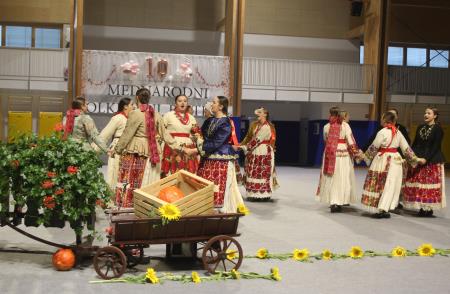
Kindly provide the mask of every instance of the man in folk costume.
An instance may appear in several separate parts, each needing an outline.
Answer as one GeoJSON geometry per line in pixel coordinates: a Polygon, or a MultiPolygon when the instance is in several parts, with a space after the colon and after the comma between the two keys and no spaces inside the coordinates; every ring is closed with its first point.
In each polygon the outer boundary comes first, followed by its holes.
{"type": "Polygon", "coordinates": [[[143,88],[136,91],[136,97],[137,109],[130,113],[123,133],[114,149],[116,154],[121,154],[119,172],[119,178],[116,193],[116,205],[124,207],[133,207],[133,190],[160,178],[160,151],[158,128],[160,128],[161,116],[148,104],[150,99],[150,90],[143,88]]]}
{"type": "Polygon", "coordinates": [[[339,108],[335,107],[331,107],[329,122],[324,127],[324,133],[325,147],[321,172],[317,195],[321,202],[329,204],[331,213],[342,211],[342,205],[346,205],[356,202],[354,165],[353,158],[359,158],[362,154],[357,145],[352,133],[352,131],[348,123],[341,119],[339,108]]]}
{"type": "Polygon", "coordinates": [[[83,148],[86,150],[94,150],[91,144],[95,144],[102,152],[107,152],[107,146],[100,137],[94,121],[87,113],[87,108],[86,101],[84,97],[77,97],[72,103],[72,108],[67,111],[65,117],[63,121],[64,129],[63,139],[67,139],[69,135],[75,140],[83,143],[83,148]]]}
{"type": "Polygon", "coordinates": [[[408,144],[402,133],[395,127],[396,115],[390,112],[386,112],[382,119],[384,128],[378,132],[376,138],[365,153],[364,159],[369,167],[369,170],[365,180],[361,202],[369,212],[373,213],[373,218],[390,218],[389,211],[397,207],[402,186],[403,170],[403,159],[396,148],[401,148],[406,160],[413,166],[426,163],[423,158],[418,158],[408,144]]]}
{"type": "Polygon", "coordinates": [[[250,138],[249,140],[245,140],[239,145],[234,148],[243,150],[246,155],[245,168],[245,172],[246,176],[244,184],[247,192],[247,199],[251,201],[265,201],[270,200],[273,190],[277,187],[273,184],[276,183],[275,177],[275,151],[274,149],[276,137],[273,125],[269,122],[269,112],[263,107],[255,110],[255,115],[257,115],[258,119],[245,138],[250,138]]]}
{"type": "Polygon", "coordinates": [[[188,112],[188,98],[184,95],[178,95],[175,99],[175,110],[167,113],[163,116],[163,138],[164,142],[163,155],[161,167],[163,177],[182,169],[186,170],[192,173],[196,173],[198,168],[198,161],[197,156],[189,156],[183,152],[184,148],[196,148],[193,136],[200,131],[198,127],[195,117],[188,112]]]}
{"type": "Polygon", "coordinates": [[[120,157],[118,154],[114,154],[114,149],[125,128],[127,120],[129,114],[133,109],[134,105],[130,98],[125,97],[120,100],[118,104],[118,110],[111,119],[105,128],[100,132],[100,138],[105,142],[111,142],[108,148],[108,165],[107,170],[106,181],[112,190],[115,191],[117,183],[119,170],[120,157]]]}
{"type": "Polygon", "coordinates": [[[445,180],[445,158],[441,149],[444,132],[438,121],[439,112],[437,108],[432,107],[425,109],[424,120],[424,124],[420,125],[417,129],[414,141],[412,148],[417,155],[425,158],[426,164],[409,170],[408,173],[404,190],[404,203],[406,208],[419,210],[417,216],[424,217],[433,217],[433,209],[441,209],[446,207],[445,180]]]}
{"type": "Polygon", "coordinates": [[[214,202],[216,209],[222,212],[236,212],[239,205],[244,203],[237,184],[235,168],[235,162],[237,155],[232,146],[232,142],[236,142],[235,133],[233,135],[233,129],[231,121],[227,115],[228,103],[228,98],[220,96],[214,98],[211,109],[214,116],[207,119],[202,126],[202,132],[203,138],[197,137],[197,149],[190,149],[186,148],[185,152],[189,155],[199,153],[202,157],[197,174],[202,177],[215,183],[214,196],[214,202]]]}

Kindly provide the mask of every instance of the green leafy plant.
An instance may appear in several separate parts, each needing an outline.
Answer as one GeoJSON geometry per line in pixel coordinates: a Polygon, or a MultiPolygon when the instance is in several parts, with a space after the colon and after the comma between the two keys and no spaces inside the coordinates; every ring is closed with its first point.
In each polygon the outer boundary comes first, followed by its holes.
{"type": "MultiPolygon", "coordinates": [[[[67,220],[78,235],[81,233],[84,226],[95,212],[96,205],[102,205],[108,201],[111,193],[99,168],[103,165],[95,152],[84,150],[82,144],[72,139],[62,140],[59,133],[54,133],[51,137],[39,138],[35,136],[24,136],[12,143],[0,145],[0,188],[2,203],[0,217],[6,217],[9,209],[8,200],[11,193],[16,209],[25,214],[25,223],[37,225],[43,224],[48,225],[58,222],[63,225],[67,220]]],[[[92,226],[88,225],[88,229],[93,230],[92,226]]]]}

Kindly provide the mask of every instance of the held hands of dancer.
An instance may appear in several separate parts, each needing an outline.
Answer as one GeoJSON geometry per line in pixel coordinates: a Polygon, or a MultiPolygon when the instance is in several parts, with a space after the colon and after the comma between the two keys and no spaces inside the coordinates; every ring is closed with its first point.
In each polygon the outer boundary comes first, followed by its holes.
{"type": "Polygon", "coordinates": [[[359,150],[355,157],[355,160],[357,164],[361,163],[364,159],[365,161],[365,157],[364,153],[360,150],[359,150]]]}
{"type": "Polygon", "coordinates": [[[185,146],[182,150],[187,156],[191,156],[196,155],[198,154],[198,150],[194,148],[185,148],[185,146]]]}
{"type": "Polygon", "coordinates": [[[242,148],[241,147],[240,145],[232,145],[233,150],[237,152],[238,151],[242,148]]]}
{"type": "Polygon", "coordinates": [[[418,158],[417,162],[419,163],[417,164],[424,165],[425,165],[427,161],[426,160],[425,158],[418,158]]]}

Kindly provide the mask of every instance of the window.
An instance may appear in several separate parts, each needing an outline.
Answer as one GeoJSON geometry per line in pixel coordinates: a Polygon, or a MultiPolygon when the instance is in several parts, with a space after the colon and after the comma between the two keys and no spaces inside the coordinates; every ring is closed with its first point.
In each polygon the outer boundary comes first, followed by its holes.
{"type": "Polygon", "coordinates": [[[419,66],[426,67],[427,65],[427,52],[426,54],[427,49],[423,48],[407,48],[407,65],[410,66],[419,66]]]}
{"type": "Polygon", "coordinates": [[[360,64],[364,64],[364,45],[360,45],[360,64]]]}
{"type": "Polygon", "coordinates": [[[5,31],[5,46],[16,47],[31,47],[32,41],[32,27],[16,26],[5,26],[6,30],[5,31]]]}
{"type": "Polygon", "coordinates": [[[40,48],[60,48],[61,46],[61,31],[60,29],[48,28],[36,28],[35,31],[35,46],[33,47],[40,48]]]}
{"type": "Polygon", "coordinates": [[[429,66],[431,67],[448,68],[449,66],[449,51],[447,50],[438,50],[430,49],[430,62],[429,66]]]}
{"type": "Polygon", "coordinates": [[[403,47],[388,47],[388,65],[403,65],[403,47]]]}
{"type": "Polygon", "coordinates": [[[21,25],[0,24],[0,46],[17,47],[28,48],[32,47],[39,48],[61,48],[61,44],[62,30],[63,26],[55,25],[41,25],[40,27],[21,25]]]}

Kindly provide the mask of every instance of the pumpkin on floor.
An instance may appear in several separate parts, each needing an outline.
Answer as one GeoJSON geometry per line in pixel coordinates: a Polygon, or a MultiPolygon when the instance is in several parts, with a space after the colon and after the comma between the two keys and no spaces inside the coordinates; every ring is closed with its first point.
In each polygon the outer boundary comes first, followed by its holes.
{"type": "Polygon", "coordinates": [[[71,269],[72,269],[75,264],[75,255],[71,249],[67,249],[63,248],[55,252],[52,259],[53,265],[54,266],[56,270],[63,271],[67,271],[71,269]]]}
{"type": "Polygon", "coordinates": [[[164,188],[159,192],[158,197],[158,198],[166,202],[171,203],[172,203],[183,198],[185,196],[183,192],[176,186],[172,186],[164,188]]]}

